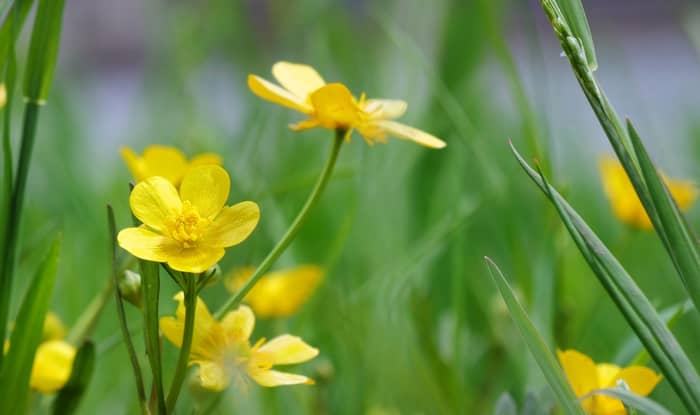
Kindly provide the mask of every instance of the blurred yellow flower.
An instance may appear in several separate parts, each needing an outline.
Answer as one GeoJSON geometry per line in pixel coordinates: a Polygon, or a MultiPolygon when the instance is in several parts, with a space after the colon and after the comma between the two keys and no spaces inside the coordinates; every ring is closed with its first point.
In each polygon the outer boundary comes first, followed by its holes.
{"type": "MultiPolygon", "coordinates": [[[[580,398],[595,390],[605,388],[613,388],[617,386],[618,381],[623,381],[631,391],[640,396],[646,396],[650,394],[662,378],[651,369],[640,366],[632,366],[623,368],[610,364],[595,364],[591,358],[575,350],[557,351],[559,360],[576,396],[580,398]]],[[[618,415],[626,413],[624,406],[620,400],[600,395],[596,395],[583,401],[582,406],[587,413],[593,415],[618,415]]]]}
{"type": "Polygon", "coordinates": [[[222,161],[221,157],[213,153],[205,153],[195,156],[192,160],[188,161],[183,153],[178,148],[159,145],[151,145],[144,150],[143,155],[139,157],[134,151],[129,148],[125,147],[120,150],[122,156],[126,163],[129,170],[137,183],[154,176],[164,177],[176,186],[178,186],[187,171],[194,167],[211,164],[217,165],[221,165],[222,161]]]}
{"type": "Polygon", "coordinates": [[[30,387],[33,389],[43,393],[52,393],[57,391],[63,387],[69,378],[72,368],[73,362],[76,352],[75,348],[63,340],[49,340],[40,344],[36,353],[30,379],[30,387]]]}
{"type": "Polygon", "coordinates": [[[118,236],[119,245],[136,257],[150,261],[167,263],[173,269],[184,272],[201,273],[217,263],[225,253],[224,248],[239,244],[246,239],[255,228],[259,219],[259,209],[257,204],[247,201],[231,206],[224,206],[229,196],[230,180],[228,173],[221,167],[214,165],[193,167],[183,178],[179,193],[171,182],[159,176],[149,178],[135,186],[130,196],[130,205],[133,213],[144,225],[121,230],[118,236]]]}
{"type": "MultiPolygon", "coordinates": [[[[264,318],[287,317],[292,315],[309,300],[322,280],[323,271],[320,267],[313,265],[303,265],[291,269],[272,272],[262,276],[243,300],[251,306],[257,316],[264,318]]],[[[234,270],[227,276],[224,282],[227,289],[233,293],[237,292],[246,282],[255,270],[254,266],[234,270]]]]}
{"type": "MultiPolygon", "coordinates": [[[[600,159],[599,167],[605,192],[617,217],[622,221],[633,226],[644,229],[652,229],[653,226],[630,181],[621,163],[614,157],[607,156],[600,159]]],[[[698,192],[694,182],[669,179],[661,175],[680,209],[684,211],[689,209],[698,196],[698,192]]]]}
{"type": "Polygon", "coordinates": [[[0,109],[5,107],[7,100],[7,90],[5,84],[3,83],[4,84],[0,84],[0,109]]]}
{"type": "Polygon", "coordinates": [[[42,337],[43,341],[56,340],[64,338],[66,334],[66,329],[64,325],[58,316],[53,312],[49,311],[46,315],[43,328],[43,335],[42,337]]]}
{"type": "Polygon", "coordinates": [[[355,128],[369,144],[386,141],[388,135],[393,135],[400,138],[410,140],[427,147],[436,148],[445,148],[446,143],[434,136],[425,132],[391,120],[400,117],[407,111],[407,103],[401,100],[379,99],[366,99],[363,93],[358,101],[344,84],[338,83],[327,84],[319,74],[310,66],[281,61],[273,65],[272,73],[281,86],[272,83],[251,73],[248,78],[248,85],[253,93],[264,99],[306,114],[310,118],[289,127],[296,131],[317,127],[332,129],[348,129],[347,137],[355,128]]]}
{"type": "MultiPolygon", "coordinates": [[[[285,334],[274,338],[267,343],[263,338],[251,346],[249,340],[255,324],[255,318],[251,309],[244,305],[233,311],[228,312],[219,322],[215,320],[202,300],[197,298],[194,330],[189,365],[199,365],[198,377],[202,387],[216,391],[222,391],[233,381],[240,387],[246,386],[248,376],[262,386],[268,387],[298,384],[313,384],[312,380],[305,376],[272,370],[272,366],[302,363],[312,359],[318,355],[318,350],[310,346],[298,337],[285,334]]],[[[174,298],[179,303],[174,317],[163,317],[160,321],[161,330],[165,337],[177,347],[181,347],[185,320],[184,294],[180,292],[174,298]]]]}

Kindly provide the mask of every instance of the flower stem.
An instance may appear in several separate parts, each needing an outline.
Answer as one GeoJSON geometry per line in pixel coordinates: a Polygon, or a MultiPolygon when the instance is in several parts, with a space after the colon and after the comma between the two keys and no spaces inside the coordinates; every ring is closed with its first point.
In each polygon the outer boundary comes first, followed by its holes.
{"type": "Polygon", "coordinates": [[[331,175],[335,165],[339,151],[346,133],[345,129],[336,129],[335,137],[329,157],[313,189],[304,205],[290,226],[280,240],[258,267],[242,288],[234,295],[216,312],[215,316],[218,320],[228,311],[236,307],[262,276],[268,270],[287,248],[299,231],[307,218],[309,213],[319,199],[331,175]]]}
{"type": "Polygon", "coordinates": [[[91,335],[107,303],[112,297],[115,286],[115,279],[111,276],[106,280],[102,289],[93,299],[74,325],[67,337],[68,342],[75,345],[80,345],[91,335]]]}
{"type": "Polygon", "coordinates": [[[194,330],[195,315],[197,296],[197,280],[198,276],[194,274],[185,274],[184,277],[186,284],[183,288],[184,292],[185,312],[185,322],[181,348],[174,377],[167,398],[166,405],[168,413],[173,413],[178,396],[185,378],[192,342],[194,330]]]}

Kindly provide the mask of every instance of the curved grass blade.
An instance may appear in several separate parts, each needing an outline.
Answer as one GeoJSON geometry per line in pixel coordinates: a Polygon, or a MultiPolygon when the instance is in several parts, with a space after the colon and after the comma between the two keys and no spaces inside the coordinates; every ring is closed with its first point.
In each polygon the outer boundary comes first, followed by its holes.
{"type": "Polygon", "coordinates": [[[588,20],[585,13],[581,0],[556,0],[572,32],[581,42],[589,68],[593,71],[597,70],[598,65],[592,36],[588,20]]]}
{"type": "Polygon", "coordinates": [[[95,345],[90,341],[86,341],[78,350],[72,366],[71,374],[65,386],[59,392],[52,405],[52,414],[57,415],[70,415],[76,411],[83,395],[88,386],[93,373],[95,361],[95,345]]]}
{"type": "Polygon", "coordinates": [[[619,387],[617,388],[609,388],[596,390],[588,394],[581,398],[581,401],[597,395],[602,395],[617,399],[623,402],[626,407],[635,409],[646,415],[673,415],[671,412],[656,402],[648,398],[636,394],[628,390],[619,387]]]}
{"type": "Polygon", "coordinates": [[[510,286],[498,267],[489,257],[485,258],[490,273],[500,292],[509,310],[511,316],[533,356],[538,364],[554,393],[564,413],[584,415],[583,410],[579,404],[555,357],[535,328],[524,309],[517,299],[510,286]]]}

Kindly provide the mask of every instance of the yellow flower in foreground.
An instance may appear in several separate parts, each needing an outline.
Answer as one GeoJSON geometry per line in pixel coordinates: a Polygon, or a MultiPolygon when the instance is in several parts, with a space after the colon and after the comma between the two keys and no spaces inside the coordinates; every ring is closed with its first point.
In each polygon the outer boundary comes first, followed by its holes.
{"type": "Polygon", "coordinates": [[[213,153],[205,153],[195,156],[192,160],[188,161],[183,153],[178,148],[159,145],[151,145],[144,150],[143,155],[139,157],[134,151],[129,148],[125,147],[120,150],[122,156],[127,166],[137,183],[154,176],[164,177],[177,187],[188,170],[194,167],[208,164],[221,165],[222,161],[221,157],[213,153]]]}
{"type": "MultiPolygon", "coordinates": [[[[244,299],[251,307],[257,316],[262,318],[287,317],[292,315],[309,300],[322,280],[323,271],[320,267],[313,265],[303,265],[291,269],[272,272],[265,275],[258,281],[244,299]]],[[[255,268],[251,267],[245,267],[234,271],[227,276],[224,282],[227,289],[233,293],[237,292],[254,272],[255,268]]]]}
{"type": "Polygon", "coordinates": [[[349,136],[351,129],[356,129],[369,144],[386,141],[388,135],[393,135],[400,138],[410,140],[427,147],[442,148],[446,146],[444,142],[431,134],[391,120],[401,117],[407,111],[407,103],[401,100],[379,99],[366,99],[363,93],[358,101],[344,84],[338,83],[327,84],[319,74],[310,66],[286,62],[278,62],[272,66],[272,73],[281,86],[272,83],[255,75],[248,75],[248,85],[252,92],[264,99],[304,113],[308,119],[291,126],[293,130],[303,130],[316,127],[322,127],[330,129],[347,129],[349,136]]]}
{"type": "MultiPolygon", "coordinates": [[[[595,390],[605,388],[612,388],[617,386],[618,381],[623,381],[631,391],[640,396],[646,396],[650,394],[662,378],[651,369],[640,366],[632,366],[623,368],[610,364],[595,364],[591,358],[575,350],[557,351],[559,360],[576,396],[580,398],[595,390]]],[[[582,406],[587,413],[593,415],[620,415],[626,413],[622,402],[616,399],[600,395],[596,395],[583,401],[582,406]]]]}
{"type": "MultiPolygon", "coordinates": [[[[617,217],[622,221],[633,226],[644,229],[652,229],[653,226],[636,193],[633,186],[620,162],[615,158],[607,156],[600,159],[599,167],[605,192],[617,217]]],[[[698,196],[698,192],[693,182],[669,179],[661,175],[679,207],[683,211],[688,210],[698,196]]]]}
{"type": "MultiPolygon", "coordinates": [[[[237,310],[228,312],[220,321],[214,320],[207,307],[198,297],[195,314],[195,324],[189,364],[199,366],[198,376],[203,388],[218,391],[224,390],[233,381],[241,387],[245,385],[248,376],[260,385],[267,387],[298,384],[313,384],[312,380],[305,376],[272,370],[272,366],[302,363],[312,359],[318,355],[318,350],[310,346],[298,337],[287,335],[278,336],[267,342],[262,338],[251,347],[249,340],[255,324],[254,314],[249,307],[242,305],[237,310]]],[[[181,347],[185,320],[184,294],[180,292],[174,298],[179,302],[175,317],[163,317],[160,321],[161,330],[165,337],[177,347],[181,347]]]]}
{"type": "Polygon", "coordinates": [[[213,165],[194,167],[183,178],[179,193],[171,182],[159,176],[151,177],[136,185],[130,195],[130,204],[133,214],[144,224],[139,227],[128,228],[121,231],[118,236],[119,245],[136,257],[150,261],[167,263],[173,269],[184,272],[201,273],[217,263],[225,253],[224,248],[239,244],[247,238],[257,225],[259,218],[259,209],[257,204],[247,201],[231,206],[224,206],[229,196],[230,180],[228,173],[221,167],[213,165]]]}

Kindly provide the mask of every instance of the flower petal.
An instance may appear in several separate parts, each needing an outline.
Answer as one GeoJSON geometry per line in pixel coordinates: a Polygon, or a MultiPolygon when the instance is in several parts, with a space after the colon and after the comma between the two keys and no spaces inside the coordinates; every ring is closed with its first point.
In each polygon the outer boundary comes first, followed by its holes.
{"type": "Polygon", "coordinates": [[[391,134],[399,138],[410,140],[426,147],[439,149],[445,147],[446,143],[438,138],[426,132],[394,121],[384,120],[380,120],[375,122],[376,124],[391,134]]]}
{"type": "Polygon", "coordinates": [[[155,145],[145,148],[142,159],[145,177],[140,179],[143,180],[152,176],[162,176],[175,185],[179,184],[187,168],[188,164],[184,154],[178,149],[174,147],[155,145]]]}
{"type": "Polygon", "coordinates": [[[198,371],[197,372],[197,377],[202,387],[206,389],[218,392],[223,391],[230,384],[230,378],[222,366],[213,362],[200,362],[198,371]]]}
{"type": "Polygon", "coordinates": [[[167,262],[170,267],[178,271],[194,273],[202,273],[215,264],[224,256],[225,252],[223,248],[218,247],[200,246],[190,248],[181,248],[176,252],[169,253],[167,262]]]}
{"type": "Polygon", "coordinates": [[[351,93],[345,85],[338,83],[331,83],[317,90],[311,94],[310,98],[314,111],[314,116],[323,127],[330,128],[342,127],[347,128],[360,124],[360,115],[361,111],[351,93]]]}
{"type": "Polygon", "coordinates": [[[171,182],[161,177],[155,177],[151,177],[137,184],[132,191],[130,197],[130,204],[132,211],[137,218],[146,225],[151,228],[158,231],[164,231],[167,227],[167,220],[180,212],[181,206],[181,201],[176,189],[171,182]]]}
{"type": "MultiPolygon", "coordinates": [[[[320,267],[313,265],[305,265],[286,270],[277,271],[263,276],[246,296],[243,300],[251,305],[257,316],[262,318],[281,317],[287,317],[292,315],[309,300],[320,283],[323,276],[323,271],[320,267]]],[[[237,283],[241,286],[251,274],[244,275],[240,274],[237,281],[227,281],[227,288],[237,283]]]]}
{"type": "Polygon", "coordinates": [[[306,103],[305,98],[301,98],[296,96],[290,92],[260,77],[252,74],[248,76],[248,86],[253,93],[261,98],[275,103],[307,114],[313,111],[311,106],[306,103]]]}
{"type": "Polygon", "coordinates": [[[597,373],[599,387],[605,387],[612,384],[613,386],[621,370],[620,366],[605,363],[601,363],[596,365],[596,369],[597,373]]]}
{"type": "Polygon", "coordinates": [[[398,118],[405,114],[408,106],[406,102],[401,100],[379,99],[370,99],[365,102],[364,111],[368,113],[371,119],[389,119],[398,118]]]}
{"type": "Polygon", "coordinates": [[[228,312],[223,318],[220,323],[224,331],[226,337],[229,341],[234,343],[247,342],[253,331],[255,324],[255,317],[251,309],[247,306],[241,305],[236,310],[228,312]]]}
{"type": "Polygon", "coordinates": [[[218,154],[212,153],[203,153],[194,157],[189,163],[190,168],[196,167],[198,166],[214,164],[215,165],[222,165],[223,160],[218,154]]]}
{"type": "MultiPolygon", "coordinates": [[[[196,304],[195,320],[190,361],[195,360],[212,360],[217,350],[216,338],[212,334],[215,330],[215,326],[218,324],[213,318],[205,303],[199,297],[196,304]]],[[[179,348],[181,347],[184,330],[185,317],[186,309],[184,305],[184,292],[179,292],[173,298],[179,303],[174,316],[168,316],[160,318],[160,329],[164,336],[174,345],[179,348]]]]}
{"type": "Polygon", "coordinates": [[[52,340],[40,344],[37,350],[31,372],[30,383],[31,388],[39,391],[43,393],[52,393],[63,387],[69,378],[72,368],[73,360],[75,356],[76,352],[75,348],[64,341],[60,340],[52,340]]]}
{"type": "Polygon", "coordinates": [[[205,165],[195,167],[188,171],[182,181],[180,188],[180,196],[182,200],[191,202],[197,209],[200,217],[212,219],[221,210],[229,196],[230,186],[230,179],[228,174],[222,167],[215,165],[205,165]]]}
{"type": "Polygon", "coordinates": [[[181,249],[176,241],[152,231],[144,226],[139,227],[134,227],[121,230],[118,235],[118,242],[121,247],[133,255],[138,258],[156,262],[167,262],[170,257],[181,249]]]}
{"type": "Polygon", "coordinates": [[[698,191],[694,183],[690,181],[670,179],[666,179],[666,183],[672,196],[682,211],[687,211],[697,198],[698,191]]]}
{"type": "Polygon", "coordinates": [[[581,397],[594,390],[599,388],[596,365],[591,358],[575,350],[568,350],[564,351],[557,351],[558,358],[567,378],[573,389],[577,397],[581,397]]]}
{"type": "Polygon", "coordinates": [[[274,338],[257,349],[256,353],[264,353],[269,354],[272,364],[277,365],[295,364],[311,360],[319,354],[319,350],[307,344],[299,337],[286,334],[274,338]]]}
{"type": "Polygon", "coordinates": [[[316,90],[324,86],[325,82],[315,69],[307,65],[281,61],[274,64],[272,68],[272,73],[279,83],[287,90],[298,97],[304,100],[312,93],[316,90]]]}
{"type": "Polygon", "coordinates": [[[249,375],[260,385],[266,387],[271,387],[287,385],[304,384],[314,384],[313,380],[303,375],[292,374],[273,370],[261,370],[258,369],[254,370],[250,370],[249,375]]]}
{"type": "Polygon", "coordinates": [[[614,381],[609,387],[615,386],[617,380],[623,380],[629,387],[631,391],[641,396],[646,396],[650,394],[656,386],[662,379],[662,376],[647,367],[639,366],[631,366],[621,370],[614,381]]]}
{"type": "Polygon", "coordinates": [[[257,225],[260,216],[259,207],[255,202],[245,201],[229,207],[224,207],[209,226],[203,238],[207,246],[216,247],[229,247],[241,243],[250,235],[257,225]]]}

